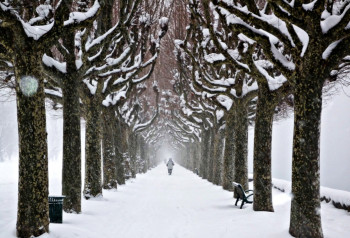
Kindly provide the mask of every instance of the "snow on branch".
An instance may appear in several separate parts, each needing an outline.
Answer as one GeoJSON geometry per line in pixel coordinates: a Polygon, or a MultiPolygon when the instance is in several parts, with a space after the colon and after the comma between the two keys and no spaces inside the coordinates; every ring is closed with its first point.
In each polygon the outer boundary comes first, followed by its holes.
{"type": "Polygon", "coordinates": [[[86,12],[73,12],[69,14],[69,19],[64,22],[64,25],[67,26],[73,24],[77,24],[90,18],[91,18],[96,15],[100,7],[101,7],[99,1],[97,0],[93,3],[95,4],[86,12]]]}
{"type": "Polygon", "coordinates": [[[116,27],[119,27],[120,22],[119,22],[116,24],[110,29],[107,32],[91,41],[87,41],[85,45],[85,49],[87,52],[93,47],[99,44],[100,44],[118,28],[116,27]]]}
{"type": "Polygon", "coordinates": [[[266,79],[268,83],[269,89],[272,91],[276,90],[282,86],[287,80],[283,75],[281,75],[274,77],[270,76],[268,72],[267,72],[265,68],[273,67],[272,63],[268,61],[264,60],[256,60],[258,61],[254,61],[254,63],[256,67],[259,71],[266,79]]]}
{"type": "Polygon", "coordinates": [[[302,29],[295,25],[293,25],[294,30],[296,33],[298,37],[303,45],[302,51],[300,55],[302,57],[303,57],[307,49],[309,42],[309,35],[302,29]]]}
{"type": "Polygon", "coordinates": [[[215,113],[217,121],[218,124],[219,122],[224,116],[224,111],[222,110],[216,110],[215,113]]]}
{"type": "MultiPolygon", "coordinates": [[[[340,23],[347,14],[349,14],[350,4],[348,4],[344,10],[341,15],[330,14],[325,11],[324,11],[322,15],[324,19],[321,23],[322,32],[325,34],[340,23]]],[[[349,24],[345,27],[346,31],[348,29],[350,29],[350,21],[349,24]]]]}
{"type": "Polygon", "coordinates": [[[133,131],[134,133],[139,132],[140,132],[145,129],[149,127],[154,121],[158,115],[158,113],[155,113],[152,118],[148,121],[144,123],[137,124],[133,127],[133,131]]]}
{"type": "Polygon", "coordinates": [[[50,89],[46,89],[45,87],[45,94],[47,94],[61,98],[63,98],[63,96],[62,91],[58,89],[56,90],[50,89]]]}
{"type": "Polygon", "coordinates": [[[83,81],[90,91],[91,94],[94,95],[95,95],[97,89],[98,83],[98,81],[91,79],[92,80],[86,79],[83,80],[83,81]]]}
{"type": "Polygon", "coordinates": [[[204,59],[209,63],[213,64],[215,62],[221,61],[225,61],[225,59],[226,59],[224,55],[220,53],[221,54],[212,53],[211,54],[205,55],[204,59]]]}
{"type": "Polygon", "coordinates": [[[322,55],[322,59],[326,60],[330,56],[332,52],[338,45],[343,39],[339,39],[341,40],[338,40],[330,44],[323,53],[322,55]]]}
{"type": "Polygon", "coordinates": [[[225,107],[227,111],[229,111],[233,104],[233,100],[228,97],[229,96],[222,95],[218,95],[216,98],[219,103],[224,107],[225,107]]]}
{"type": "Polygon", "coordinates": [[[67,68],[66,70],[67,65],[66,62],[62,63],[45,54],[44,54],[42,58],[43,63],[48,67],[53,67],[57,69],[59,71],[63,73],[67,73],[67,68]]]}
{"type": "Polygon", "coordinates": [[[26,34],[29,38],[33,38],[35,40],[40,40],[38,39],[47,33],[53,28],[54,24],[54,22],[51,23],[46,25],[37,26],[33,26],[28,23],[25,22],[21,19],[19,19],[26,34]]]}

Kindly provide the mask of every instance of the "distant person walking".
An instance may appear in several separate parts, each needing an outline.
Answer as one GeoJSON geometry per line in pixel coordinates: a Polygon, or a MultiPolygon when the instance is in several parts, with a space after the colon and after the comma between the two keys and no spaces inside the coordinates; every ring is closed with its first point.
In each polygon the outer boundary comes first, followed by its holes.
{"type": "Polygon", "coordinates": [[[173,174],[172,173],[173,167],[175,165],[172,159],[173,158],[169,158],[169,159],[166,165],[167,165],[169,175],[173,174]]]}

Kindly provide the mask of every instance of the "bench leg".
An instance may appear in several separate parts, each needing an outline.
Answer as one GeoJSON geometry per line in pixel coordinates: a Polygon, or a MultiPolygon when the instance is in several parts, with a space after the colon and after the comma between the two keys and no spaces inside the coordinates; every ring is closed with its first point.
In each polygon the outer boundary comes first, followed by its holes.
{"type": "Polygon", "coordinates": [[[241,210],[244,204],[244,200],[243,199],[240,207],[241,210]]]}
{"type": "Polygon", "coordinates": [[[236,201],[235,205],[236,207],[239,200],[239,198],[237,198],[236,201]]]}

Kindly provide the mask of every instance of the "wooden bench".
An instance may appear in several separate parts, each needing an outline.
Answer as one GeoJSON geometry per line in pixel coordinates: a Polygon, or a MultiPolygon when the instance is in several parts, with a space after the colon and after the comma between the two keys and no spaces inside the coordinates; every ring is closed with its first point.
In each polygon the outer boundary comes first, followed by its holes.
{"type": "Polygon", "coordinates": [[[240,208],[241,210],[245,202],[250,204],[254,202],[247,199],[253,195],[253,193],[249,194],[248,192],[253,192],[253,190],[246,190],[245,192],[241,184],[234,182],[232,182],[233,185],[237,194],[237,199],[235,205],[236,207],[238,202],[240,198],[242,201],[240,208]]]}

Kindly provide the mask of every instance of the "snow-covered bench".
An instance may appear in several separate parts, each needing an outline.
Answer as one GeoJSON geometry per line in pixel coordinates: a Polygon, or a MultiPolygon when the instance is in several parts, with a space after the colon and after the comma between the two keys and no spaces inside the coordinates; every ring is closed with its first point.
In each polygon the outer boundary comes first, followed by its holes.
{"type": "Polygon", "coordinates": [[[242,201],[240,208],[241,210],[245,202],[250,204],[254,202],[248,199],[253,195],[253,193],[249,194],[249,192],[253,192],[253,190],[244,190],[241,184],[234,182],[232,182],[233,185],[237,194],[237,199],[235,205],[236,207],[239,200],[240,198],[242,201]]]}

